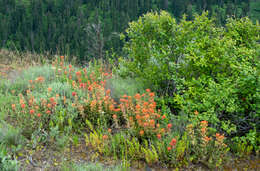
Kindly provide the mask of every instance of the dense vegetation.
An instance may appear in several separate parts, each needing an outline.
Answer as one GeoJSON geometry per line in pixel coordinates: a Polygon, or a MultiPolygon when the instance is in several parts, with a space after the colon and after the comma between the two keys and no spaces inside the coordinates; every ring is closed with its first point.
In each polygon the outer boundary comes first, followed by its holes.
{"type": "MultiPolygon", "coordinates": [[[[107,161],[120,160],[125,168],[137,165],[141,160],[151,167],[157,165],[162,167],[191,168],[202,163],[206,170],[216,168],[223,169],[226,164],[231,165],[234,160],[240,157],[254,156],[259,159],[260,130],[259,89],[260,46],[258,42],[260,37],[260,28],[258,23],[254,24],[249,18],[245,17],[240,19],[228,18],[223,27],[209,17],[207,12],[191,17],[185,16],[177,20],[165,11],[149,13],[130,23],[124,34],[120,35],[124,44],[123,48],[124,58],[104,60],[94,60],[83,67],[69,64],[70,56],[60,56],[50,62],[46,59],[41,59],[46,64],[39,66],[31,67],[10,80],[1,79],[0,90],[0,110],[1,114],[0,131],[0,164],[2,170],[17,169],[19,164],[15,156],[26,157],[39,153],[43,147],[57,150],[65,155],[68,148],[82,147],[92,160],[107,161]]],[[[63,170],[76,169],[77,165],[69,165],[63,156],[61,164],[65,162],[64,166],[57,167],[63,170]]],[[[56,161],[51,161],[49,165],[55,165],[56,161]]],[[[83,166],[85,169],[91,166],[83,166]]],[[[48,164],[41,167],[46,168],[48,164]]]]}
{"type": "Polygon", "coordinates": [[[208,9],[210,17],[215,17],[217,25],[224,25],[228,16],[243,17],[248,16],[254,21],[259,20],[260,12],[260,2],[256,0],[170,0],[92,0],[36,0],[0,0],[0,47],[8,48],[13,50],[22,51],[30,51],[39,53],[48,52],[55,54],[64,54],[77,56],[79,60],[89,60],[92,58],[104,58],[106,55],[106,51],[111,51],[111,47],[117,53],[121,52],[122,42],[119,38],[119,34],[125,30],[128,26],[128,22],[135,20],[147,12],[153,11],[166,10],[172,14],[177,20],[181,19],[183,14],[186,13],[189,20],[193,19],[193,15],[196,13],[200,14],[208,9]]]}
{"type": "MultiPolygon", "coordinates": [[[[107,163],[112,166],[105,169],[110,170],[126,170],[130,167],[146,167],[204,169],[224,169],[242,159],[259,159],[260,143],[260,38],[260,2],[256,0],[101,0],[0,0],[0,170],[32,170],[37,168],[51,170],[104,170],[107,163]],[[28,63],[38,65],[28,67],[28,63]],[[88,162],[102,162],[96,164],[88,162]]],[[[249,169],[256,169],[253,164],[249,169]]]]}

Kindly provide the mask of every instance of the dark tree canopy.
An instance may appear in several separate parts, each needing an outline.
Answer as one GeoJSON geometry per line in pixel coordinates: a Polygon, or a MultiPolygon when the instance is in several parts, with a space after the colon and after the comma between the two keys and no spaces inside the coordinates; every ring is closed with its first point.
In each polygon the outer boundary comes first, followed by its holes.
{"type": "Polygon", "coordinates": [[[209,16],[215,17],[218,24],[223,25],[227,16],[235,16],[237,17],[250,16],[252,20],[259,20],[260,12],[260,3],[255,0],[170,0],[72,0],[0,0],[0,47],[15,50],[23,51],[27,50],[39,53],[47,52],[62,54],[75,55],[81,60],[87,60],[96,57],[103,57],[106,51],[112,48],[117,52],[121,49],[122,43],[119,38],[119,33],[123,32],[128,26],[128,22],[135,20],[140,16],[150,11],[168,10],[177,20],[185,13],[190,20],[195,13],[200,13],[205,10],[209,10],[209,16]]]}

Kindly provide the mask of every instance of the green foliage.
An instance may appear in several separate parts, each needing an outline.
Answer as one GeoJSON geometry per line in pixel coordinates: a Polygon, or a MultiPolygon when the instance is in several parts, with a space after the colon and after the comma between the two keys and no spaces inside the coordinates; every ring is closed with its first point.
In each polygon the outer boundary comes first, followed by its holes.
{"type": "Polygon", "coordinates": [[[21,146],[25,143],[25,139],[21,134],[19,129],[16,129],[6,123],[2,121],[1,123],[0,121],[0,144],[3,144],[10,147],[16,147],[21,146]]]}
{"type": "Polygon", "coordinates": [[[178,24],[167,12],[163,11],[159,14],[155,12],[146,14],[137,21],[130,23],[130,27],[126,30],[126,34],[129,39],[124,48],[129,58],[127,62],[123,65],[124,71],[130,75],[144,81],[144,83],[158,92],[171,96],[175,102],[170,108],[176,110],[179,108],[192,117],[194,111],[198,111],[200,120],[204,120],[209,121],[213,129],[223,132],[230,136],[242,136],[251,130],[259,129],[259,115],[257,112],[256,100],[260,97],[257,93],[258,78],[257,67],[259,64],[259,45],[257,42],[260,36],[259,24],[254,24],[247,18],[227,20],[226,28],[221,27],[217,27],[213,20],[208,18],[208,14],[204,12],[201,16],[196,15],[192,21],[188,21],[185,16],[178,24]]]}
{"type": "Polygon", "coordinates": [[[128,25],[130,26],[126,31],[127,35],[130,40],[126,42],[124,48],[128,55],[131,61],[126,62],[124,67],[127,67],[130,76],[132,73],[143,81],[144,81],[145,86],[150,87],[156,90],[161,89],[163,94],[169,93],[174,91],[175,87],[174,83],[172,81],[172,76],[175,75],[175,63],[178,58],[174,53],[173,49],[175,49],[177,44],[175,37],[176,34],[177,24],[174,18],[172,18],[170,14],[163,11],[162,10],[161,14],[155,13],[149,13],[145,15],[137,21],[132,22],[128,25]]]}
{"type": "Polygon", "coordinates": [[[19,165],[17,161],[18,160],[13,160],[9,154],[8,153],[4,145],[2,144],[0,144],[0,170],[5,171],[16,171],[19,169],[19,165]]]}

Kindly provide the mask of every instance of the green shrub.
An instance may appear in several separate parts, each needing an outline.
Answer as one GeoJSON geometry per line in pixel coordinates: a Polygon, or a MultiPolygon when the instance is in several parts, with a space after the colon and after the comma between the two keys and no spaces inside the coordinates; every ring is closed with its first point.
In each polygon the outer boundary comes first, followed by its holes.
{"type": "MultiPolygon", "coordinates": [[[[126,31],[129,41],[125,43],[124,49],[129,58],[119,64],[123,66],[120,74],[132,76],[144,81],[145,85],[152,88],[156,91],[174,98],[171,109],[176,110],[180,109],[184,112],[191,116],[198,110],[200,119],[208,121],[211,127],[230,136],[244,136],[251,130],[259,130],[259,119],[260,115],[257,111],[257,102],[259,99],[259,94],[257,91],[259,75],[256,68],[259,67],[259,43],[258,42],[260,34],[259,24],[253,24],[248,18],[236,19],[228,19],[225,28],[215,26],[214,20],[208,18],[207,13],[197,16],[191,21],[187,21],[185,17],[178,23],[166,12],[162,11],[160,14],[156,13],[149,13],[129,24],[129,28],[126,31]]],[[[248,139],[251,143],[255,142],[248,139]]]]}
{"type": "Polygon", "coordinates": [[[178,26],[174,18],[173,18],[166,12],[162,11],[161,14],[155,13],[149,13],[138,19],[138,21],[129,23],[130,27],[126,30],[129,41],[125,43],[124,50],[128,53],[129,61],[120,64],[126,64],[121,66],[122,69],[121,74],[124,74],[124,72],[128,72],[128,74],[133,75],[137,77],[144,82],[144,85],[165,94],[168,93],[172,93],[175,89],[175,82],[173,82],[173,76],[177,74],[175,74],[176,62],[178,60],[179,54],[175,52],[178,43],[176,39],[177,30],[178,26]]]}

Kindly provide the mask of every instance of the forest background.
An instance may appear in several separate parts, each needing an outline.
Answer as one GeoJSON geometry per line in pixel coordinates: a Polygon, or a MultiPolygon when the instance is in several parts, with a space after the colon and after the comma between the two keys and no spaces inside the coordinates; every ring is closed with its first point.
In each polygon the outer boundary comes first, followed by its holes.
{"type": "Polygon", "coordinates": [[[115,52],[122,55],[123,42],[120,38],[120,33],[124,33],[124,30],[128,27],[128,23],[135,20],[147,12],[165,10],[169,12],[179,21],[184,13],[188,19],[192,20],[195,13],[200,14],[204,11],[209,11],[209,17],[215,18],[217,24],[221,26],[225,24],[227,17],[234,17],[238,18],[248,16],[255,22],[260,19],[260,1],[256,0],[72,0],[0,0],[0,48],[5,48],[19,52],[26,51],[41,53],[59,54],[71,56],[77,56],[78,61],[88,61],[93,58],[103,58],[115,52]]]}

